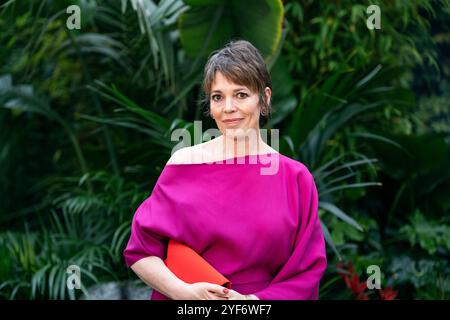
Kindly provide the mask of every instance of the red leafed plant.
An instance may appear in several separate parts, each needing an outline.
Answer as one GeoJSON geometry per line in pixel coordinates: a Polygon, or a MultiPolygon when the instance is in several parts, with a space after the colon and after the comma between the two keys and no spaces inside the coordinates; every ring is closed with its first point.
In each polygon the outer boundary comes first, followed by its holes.
{"type": "MultiPolygon", "coordinates": [[[[365,281],[361,282],[359,276],[355,271],[352,262],[348,262],[346,263],[340,263],[336,264],[337,272],[341,277],[344,281],[346,285],[352,292],[355,296],[357,300],[369,300],[369,295],[367,291],[368,289],[365,281]]],[[[398,292],[389,287],[377,290],[379,294],[378,296],[380,300],[392,300],[396,298],[398,292]]]]}
{"type": "Polygon", "coordinates": [[[398,293],[398,292],[389,287],[388,287],[384,289],[380,289],[379,292],[380,296],[380,300],[394,300],[396,297],[398,293]]]}

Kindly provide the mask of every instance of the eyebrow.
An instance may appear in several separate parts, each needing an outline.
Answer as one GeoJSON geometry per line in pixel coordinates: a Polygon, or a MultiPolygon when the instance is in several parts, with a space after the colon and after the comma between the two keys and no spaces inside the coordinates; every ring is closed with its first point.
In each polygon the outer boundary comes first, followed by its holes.
{"type": "MultiPolygon", "coordinates": [[[[233,92],[236,92],[242,90],[249,90],[245,87],[240,87],[238,88],[233,90],[233,92]]],[[[220,90],[215,90],[211,91],[211,93],[222,93],[222,91],[220,90]]]]}

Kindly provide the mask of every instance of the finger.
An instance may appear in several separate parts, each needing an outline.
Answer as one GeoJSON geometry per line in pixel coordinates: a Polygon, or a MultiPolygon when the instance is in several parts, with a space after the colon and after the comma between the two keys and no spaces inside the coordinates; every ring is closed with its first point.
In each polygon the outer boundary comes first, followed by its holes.
{"type": "Polygon", "coordinates": [[[217,296],[224,297],[228,297],[229,294],[227,293],[220,292],[208,291],[209,293],[217,296]]]}
{"type": "Polygon", "coordinates": [[[213,284],[209,284],[208,289],[210,291],[221,294],[224,293],[225,293],[224,290],[225,289],[229,290],[228,289],[223,287],[219,285],[213,284]]]}
{"type": "Polygon", "coordinates": [[[215,294],[208,292],[208,299],[211,300],[228,300],[228,298],[226,297],[219,296],[215,294]]]}
{"type": "Polygon", "coordinates": [[[228,294],[228,299],[231,300],[239,300],[241,295],[237,292],[231,289],[230,288],[228,292],[227,296],[228,294]]]}

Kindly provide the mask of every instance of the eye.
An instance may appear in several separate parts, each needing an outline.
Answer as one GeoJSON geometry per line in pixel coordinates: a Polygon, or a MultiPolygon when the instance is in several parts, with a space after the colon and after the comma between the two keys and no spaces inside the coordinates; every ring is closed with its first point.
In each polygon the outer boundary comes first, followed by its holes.
{"type": "Polygon", "coordinates": [[[238,98],[244,99],[244,98],[248,97],[248,94],[244,92],[240,92],[237,94],[238,98]]]}
{"type": "Polygon", "coordinates": [[[221,97],[220,95],[214,95],[211,97],[213,101],[219,101],[221,97]]]}

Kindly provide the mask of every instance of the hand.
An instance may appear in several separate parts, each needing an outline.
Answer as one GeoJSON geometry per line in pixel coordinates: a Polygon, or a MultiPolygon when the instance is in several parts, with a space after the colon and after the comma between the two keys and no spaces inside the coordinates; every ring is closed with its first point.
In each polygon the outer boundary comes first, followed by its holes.
{"type": "Polygon", "coordinates": [[[260,300],[254,295],[243,295],[236,291],[231,289],[225,288],[223,288],[223,292],[227,294],[226,297],[227,295],[228,300],[260,300]]]}
{"type": "Polygon", "coordinates": [[[175,300],[227,300],[227,294],[223,292],[224,287],[219,285],[206,282],[199,282],[191,284],[186,283],[179,288],[172,298],[175,300]]]}

